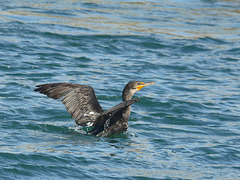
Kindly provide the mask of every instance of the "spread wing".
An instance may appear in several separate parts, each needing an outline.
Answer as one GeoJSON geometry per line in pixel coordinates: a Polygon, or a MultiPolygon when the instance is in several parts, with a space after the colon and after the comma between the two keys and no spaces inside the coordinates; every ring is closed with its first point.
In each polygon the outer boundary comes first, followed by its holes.
{"type": "Polygon", "coordinates": [[[101,107],[95,95],[94,89],[92,87],[88,86],[75,84],[67,83],[52,83],[50,84],[44,84],[36,86],[37,88],[33,91],[38,91],[41,93],[46,95],[51,98],[56,99],[62,98],[62,102],[65,106],[67,110],[71,115],[72,119],[74,119],[77,124],[82,126],[86,126],[88,122],[94,122],[96,117],[104,111],[101,107]]]}
{"type": "Polygon", "coordinates": [[[127,107],[136,102],[140,101],[140,99],[131,99],[133,100],[125,101],[109,109],[101,114],[96,120],[93,125],[94,128],[90,131],[90,135],[91,134],[99,136],[107,136],[115,133],[119,133],[125,130],[126,130],[127,124],[126,125],[122,124],[125,123],[122,116],[123,112],[127,107]],[[117,121],[122,121],[118,123],[117,121]]]}

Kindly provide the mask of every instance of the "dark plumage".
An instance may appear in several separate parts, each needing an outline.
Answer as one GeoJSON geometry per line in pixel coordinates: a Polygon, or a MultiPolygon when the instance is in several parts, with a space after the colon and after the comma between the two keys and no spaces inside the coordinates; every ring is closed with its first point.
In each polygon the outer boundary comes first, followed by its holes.
{"type": "Polygon", "coordinates": [[[146,86],[154,84],[153,82],[147,83],[142,82],[138,81],[130,81],[125,87],[122,93],[123,102],[105,111],[101,107],[97,99],[93,88],[89,86],[67,83],[55,83],[38,85],[34,91],[38,91],[46,95],[51,98],[56,99],[62,98],[62,102],[65,106],[67,110],[71,115],[72,119],[75,119],[75,124],[82,126],[91,126],[94,128],[88,133],[97,136],[107,136],[112,135],[116,133],[120,133],[127,130],[128,126],[128,121],[131,111],[131,107],[130,105],[141,100],[137,99],[131,99],[135,92],[146,86]]]}

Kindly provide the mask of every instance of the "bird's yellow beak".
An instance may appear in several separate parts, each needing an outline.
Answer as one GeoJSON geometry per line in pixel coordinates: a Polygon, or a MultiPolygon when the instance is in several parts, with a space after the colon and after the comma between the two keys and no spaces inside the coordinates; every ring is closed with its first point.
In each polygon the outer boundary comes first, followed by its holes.
{"type": "Polygon", "coordinates": [[[137,90],[139,91],[141,89],[146,86],[152,85],[156,84],[154,82],[150,82],[146,83],[145,82],[141,82],[141,84],[137,86],[137,90]]]}

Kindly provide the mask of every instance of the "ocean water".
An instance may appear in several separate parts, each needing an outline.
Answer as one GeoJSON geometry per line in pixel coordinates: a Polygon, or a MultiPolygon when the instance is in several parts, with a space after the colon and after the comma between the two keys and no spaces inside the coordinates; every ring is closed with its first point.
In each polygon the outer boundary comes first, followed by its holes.
{"type": "Polygon", "coordinates": [[[20,0],[2,0],[0,4],[0,158],[0,179],[143,179],[240,179],[240,10],[240,0],[210,0],[124,1],[118,0],[110,1],[96,0],[90,1],[20,0]],[[132,105],[132,111],[128,132],[107,138],[90,136],[85,135],[83,129],[77,127],[59,100],[54,100],[33,91],[35,86],[42,83],[67,82],[92,86],[103,109],[107,109],[121,102],[121,92],[126,83],[131,80],[154,81],[156,85],[145,87],[134,95],[142,100],[132,105]]]}

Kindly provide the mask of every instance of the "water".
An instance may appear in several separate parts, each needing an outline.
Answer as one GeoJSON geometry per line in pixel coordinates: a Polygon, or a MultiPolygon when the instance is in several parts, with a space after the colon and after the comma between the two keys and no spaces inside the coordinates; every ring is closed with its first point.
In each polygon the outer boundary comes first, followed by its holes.
{"type": "Polygon", "coordinates": [[[0,179],[232,179],[240,179],[240,84],[240,17],[240,0],[225,1],[195,0],[183,1],[179,0],[167,1],[76,1],[72,0],[64,1],[26,1],[0,1],[0,126],[1,130],[0,147],[0,179]],[[109,138],[86,136],[81,129],[77,129],[61,102],[46,97],[33,91],[35,85],[53,82],[67,82],[90,85],[94,88],[101,105],[105,110],[121,102],[121,91],[129,80],[155,81],[156,85],[146,87],[134,95],[142,100],[133,105],[128,131],[124,134],[109,138]]]}

